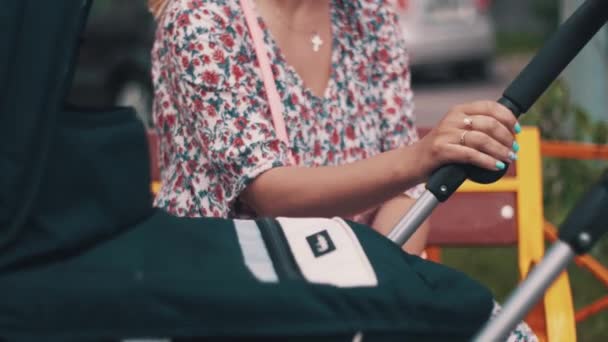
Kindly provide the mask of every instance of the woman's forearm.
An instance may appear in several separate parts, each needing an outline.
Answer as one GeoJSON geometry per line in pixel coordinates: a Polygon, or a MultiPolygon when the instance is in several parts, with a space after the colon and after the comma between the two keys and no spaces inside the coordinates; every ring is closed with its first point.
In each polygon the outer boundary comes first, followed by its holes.
{"type": "Polygon", "coordinates": [[[303,217],[316,216],[320,217],[343,216],[350,216],[378,206],[424,180],[421,169],[417,165],[415,144],[380,154],[372,158],[341,166],[309,168],[305,167],[284,167],[272,169],[257,177],[242,194],[241,198],[256,211],[258,215],[303,217]]]}

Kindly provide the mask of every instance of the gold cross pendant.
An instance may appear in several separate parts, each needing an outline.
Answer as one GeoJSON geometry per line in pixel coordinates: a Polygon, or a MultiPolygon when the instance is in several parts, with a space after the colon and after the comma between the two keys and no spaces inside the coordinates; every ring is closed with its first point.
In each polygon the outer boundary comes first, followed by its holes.
{"type": "Polygon", "coordinates": [[[311,42],[313,47],[313,51],[318,52],[323,44],[324,43],[319,34],[315,32],[311,40],[311,42]]]}

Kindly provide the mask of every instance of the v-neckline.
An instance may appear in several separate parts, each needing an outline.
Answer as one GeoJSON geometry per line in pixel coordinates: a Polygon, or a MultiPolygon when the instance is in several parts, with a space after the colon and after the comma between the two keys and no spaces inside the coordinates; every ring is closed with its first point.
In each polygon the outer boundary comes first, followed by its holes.
{"type": "Polygon", "coordinates": [[[315,101],[322,102],[332,99],[337,73],[335,62],[338,56],[338,50],[339,46],[334,22],[337,14],[335,0],[330,0],[330,28],[331,34],[330,75],[324,90],[323,95],[318,95],[308,86],[295,68],[288,62],[286,57],[279,46],[274,36],[268,27],[263,17],[261,16],[255,1],[251,0],[257,17],[258,22],[261,26],[264,34],[264,41],[267,47],[269,44],[273,55],[276,57],[306,95],[315,101]]]}

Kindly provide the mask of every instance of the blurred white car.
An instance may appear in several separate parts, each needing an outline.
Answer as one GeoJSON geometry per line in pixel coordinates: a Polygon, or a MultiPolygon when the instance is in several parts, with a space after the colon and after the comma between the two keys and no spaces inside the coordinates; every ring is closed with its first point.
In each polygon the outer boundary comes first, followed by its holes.
{"type": "Polygon", "coordinates": [[[413,69],[435,69],[439,67],[446,68],[463,76],[486,77],[495,51],[495,33],[492,19],[489,10],[492,0],[396,0],[401,16],[401,24],[411,59],[411,65],[413,69]]]}

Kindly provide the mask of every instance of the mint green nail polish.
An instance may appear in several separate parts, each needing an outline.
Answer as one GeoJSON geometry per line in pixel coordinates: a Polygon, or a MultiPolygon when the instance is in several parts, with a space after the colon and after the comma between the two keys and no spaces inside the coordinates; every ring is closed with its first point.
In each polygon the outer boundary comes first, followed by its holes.
{"type": "Polygon", "coordinates": [[[518,152],[520,149],[520,147],[517,141],[514,141],[513,144],[512,148],[514,152],[518,152]]]}
{"type": "Polygon", "coordinates": [[[521,127],[520,123],[516,123],[514,128],[516,133],[518,134],[521,133],[522,128],[521,127]]]}
{"type": "Polygon", "coordinates": [[[518,159],[518,157],[516,153],[512,152],[510,152],[509,155],[509,159],[514,160],[514,161],[518,159]]]}
{"type": "Polygon", "coordinates": [[[502,161],[497,161],[496,163],[496,167],[500,170],[504,170],[506,166],[505,163],[501,162],[502,161]]]}

